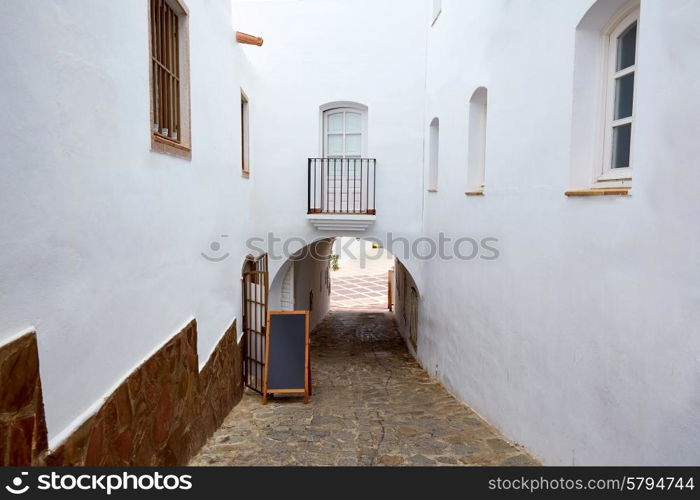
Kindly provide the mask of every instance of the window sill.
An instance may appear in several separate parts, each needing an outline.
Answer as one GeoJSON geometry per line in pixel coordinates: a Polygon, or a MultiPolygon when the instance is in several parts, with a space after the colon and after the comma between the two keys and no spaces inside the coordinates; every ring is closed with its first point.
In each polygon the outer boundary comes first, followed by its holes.
{"type": "Polygon", "coordinates": [[[624,176],[614,175],[609,174],[606,176],[602,176],[598,178],[596,182],[592,185],[592,189],[630,189],[631,187],[632,180],[631,176],[624,176]]]}
{"type": "Polygon", "coordinates": [[[572,190],[567,190],[564,194],[569,197],[579,197],[602,196],[628,196],[629,194],[630,188],[593,188],[595,189],[572,190]]]}
{"type": "Polygon", "coordinates": [[[472,190],[469,190],[464,193],[467,196],[484,196],[485,194],[484,190],[482,189],[476,189],[472,190]]]}
{"type": "Polygon", "coordinates": [[[151,151],[170,155],[189,160],[191,159],[191,148],[182,144],[173,141],[165,138],[157,134],[152,133],[151,138],[151,151]]]}

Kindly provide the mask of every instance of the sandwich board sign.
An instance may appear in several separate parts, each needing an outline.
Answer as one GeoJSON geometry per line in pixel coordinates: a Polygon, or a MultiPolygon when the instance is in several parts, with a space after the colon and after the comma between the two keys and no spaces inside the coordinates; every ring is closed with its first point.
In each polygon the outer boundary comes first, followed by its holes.
{"type": "Polygon", "coordinates": [[[310,391],[309,327],[309,311],[268,311],[265,348],[266,352],[263,391],[263,405],[267,402],[267,394],[301,393],[304,397],[304,402],[308,403],[310,391]]]}

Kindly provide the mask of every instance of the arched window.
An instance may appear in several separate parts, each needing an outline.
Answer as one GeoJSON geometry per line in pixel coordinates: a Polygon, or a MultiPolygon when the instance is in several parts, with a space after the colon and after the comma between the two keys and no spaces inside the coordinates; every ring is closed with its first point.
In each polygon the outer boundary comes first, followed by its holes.
{"type": "Polygon", "coordinates": [[[366,110],[359,107],[339,107],[326,110],[323,114],[323,147],[324,157],[331,158],[360,158],[366,156],[366,110]]]}
{"type": "Polygon", "coordinates": [[[321,158],[309,158],[309,213],[359,213],[374,214],[375,189],[374,184],[375,160],[368,157],[368,136],[367,132],[368,108],[364,104],[348,101],[333,101],[320,106],[320,124],[321,138],[320,142],[321,158]]]}
{"type": "Polygon", "coordinates": [[[603,153],[603,166],[600,179],[629,177],[631,169],[631,145],[635,78],[637,55],[637,31],[639,16],[639,9],[635,9],[612,27],[607,36],[607,60],[605,116],[605,133],[603,153]]]}
{"type": "Polygon", "coordinates": [[[439,120],[436,116],[430,123],[429,146],[429,156],[428,160],[429,164],[428,187],[429,191],[433,192],[437,191],[438,185],[438,171],[439,149],[439,120]]]}
{"type": "Polygon", "coordinates": [[[485,178],[486,137],[487,123],[487,89],[484,87],[479,87],[474,92],[469,102],[468,162],[467,169],[467,189],[466,194],[471,195],[483,194],[485,178]]]}

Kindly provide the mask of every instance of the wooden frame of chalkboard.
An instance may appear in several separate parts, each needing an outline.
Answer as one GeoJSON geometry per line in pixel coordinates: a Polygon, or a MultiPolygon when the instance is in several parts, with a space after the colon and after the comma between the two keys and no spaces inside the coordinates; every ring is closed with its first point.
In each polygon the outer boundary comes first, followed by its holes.
{"type": "Polygon", "coordinates": [[[268,311],[267,316],[265,344],[265,362],[264,369],[262,403],[266,404],[268,394],[281,393],[303,393],[304,397],[304,404],[308,403],[310,391],[310,373],[309,338],[309,311],[305,310],[298,310],[296,311],[268,311]],[[303,318],[304,332],[304,350],[303,385],[297,382],[297,387],[277,387],[273,380],[272,387],[270,381],[271,377],[269,372],[271,363],[270,352],[270,347],[275,341],[275,330],[273,326],[275,316],[288,316],[295,315],[303,318]]]}

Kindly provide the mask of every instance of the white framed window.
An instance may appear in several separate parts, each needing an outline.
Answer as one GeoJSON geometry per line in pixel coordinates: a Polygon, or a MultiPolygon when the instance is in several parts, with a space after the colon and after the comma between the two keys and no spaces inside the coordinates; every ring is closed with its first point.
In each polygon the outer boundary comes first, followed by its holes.
{"type": "Polygon", "coordinates": [[[369,207],[374,197],[374,174],[375,160],[368,157],[368,107],[360,103],[349,101],[335,101],[321,105],[319,110],[320,154],[321,158],[309,158],[309,170],[313,175],[314,185],[313,194],[309,213],[323,212],[332,213],[369,213],[374,214],[375,210],[369,207]]]}
{"type": "Polygon", "coordinates": [[[637,42],[639,19],[639,9],[635,8],[630,12],[623,14],[621,19],[616,19],[604,40],[605,61],[604,84],[605,91],[604,110],[604,133],[602,153],[602,164],[597,177],[599,183],[627,181],[632,179],[632,145],[634,114],[635,81],[637,65],[637,42]]]}
{"type": "Polygon", "coordinates": [[[323,116],[323,156],[329,158],[361,158],[366,156],[367,132],[367,122],[365,110],[359,108],[344,107],[325,110],[323,116]]]}
{"type": "Polygon", "coordinates": [[[442,10],[442,0],[433,0],[432,3],[432,15],[431,26],[434,25],[438,18],[442,10]]]}

